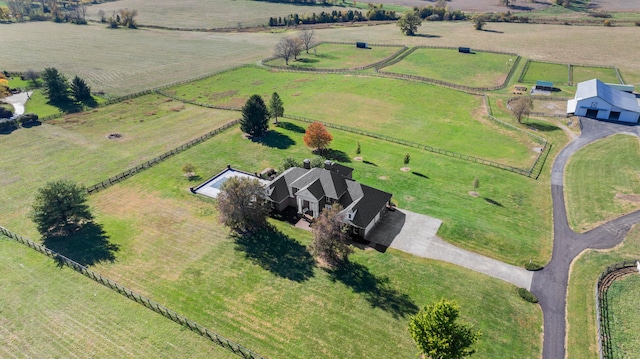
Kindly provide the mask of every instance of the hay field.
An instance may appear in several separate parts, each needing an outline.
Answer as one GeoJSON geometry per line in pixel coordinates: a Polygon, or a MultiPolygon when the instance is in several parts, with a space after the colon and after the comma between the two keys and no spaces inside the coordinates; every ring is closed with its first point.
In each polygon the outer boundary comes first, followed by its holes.
{"type": "MultiPolygon", "coordinates": [[[[271,56],[276,43],[282,36],[295,36],[295,31],[283,33],[209,33],[150,30],[110,30],[99,24],[83,26],[45,22],[3,25],[0,47],[13,50],[0,52],[0,63],[4,69],[15,71],[36,70],[53,66],[67,74],[83,76],[95,90],[102,90],[114,95],[122,95],[203,75],[241,63],[252,63],[271,56]]],[[[638,34],[634,27],[603,27],[492,23],[486,27],[496,32],[475,31],[470,22],[450,23],[426,22],[419,30],[419,36],[411,37],[403,36],[394,24],[373,26],[362,24],[358,26],[316,30],[317,41],[362,41],[403,45],[466,46],[478,49],[514,52],[531,59],[567,63],[579,62],[589,65],[618,66],[628,83],[640,85],[640,49],[628,46],[628,41],[638,34]],[[616,56],[587,56],[592,53],[615,53],[616,56]]]]}
{"type": "Polygon", "coordinates": [[[139,14],[136,21],[142,25],[152,25],[176,28],[230,28],[267,25],[270,17],[282,17],[297,13],[301,15],[307,13],[315,13],[355,9],[351,7],[333,6],[280,4],[249,0],[217,0],[213,1],[199,0],[156,0],[152,1],[142,0],[121,0],[113,2],[107,2],[88,7],[88,17],[99,21],[98,11],[103,10],[108,17],[112,12],[122,8],[137,9],[139,14]]]}

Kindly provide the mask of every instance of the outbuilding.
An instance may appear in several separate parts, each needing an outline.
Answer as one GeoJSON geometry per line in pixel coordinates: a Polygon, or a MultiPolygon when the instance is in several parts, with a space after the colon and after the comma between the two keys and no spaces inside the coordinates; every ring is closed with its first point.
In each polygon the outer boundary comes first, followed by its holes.
{"type": "Polygon", "coordinates": [[[567,108],[567,113],[569,114],[602,120],[617,121],[629,123],[638,123],[640,116],[640,105],[635,94],[616,89],[596,79],[592,79],[584,82],[578,83],[575,98],[568,101],[567,108]]]}

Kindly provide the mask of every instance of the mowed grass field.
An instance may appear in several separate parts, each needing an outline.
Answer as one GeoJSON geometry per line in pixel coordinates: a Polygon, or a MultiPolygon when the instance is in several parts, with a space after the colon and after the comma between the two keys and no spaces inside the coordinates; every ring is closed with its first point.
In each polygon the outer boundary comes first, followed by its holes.
{"type": "Polygon", "coordinates": [[[640,324],[640,313],[638,299],[640,296],[640,277],[635,273],[631,275],[615,281],[608,290],[607,294],[610,319],[611,333],[611,343],[615,353],[621,357],[626,358],[640,357],[640,340],[637,334],[637,329],[640,324]]]}
{"type": "Polygon", "coordinates": [[[337,11],[353,10],[356,8],[339,6],[304,5],[242,0],[216,0],[215,2],[198,0],[183,0],[178,2],[173,0],[157,0],[152,3],[141,0],[121,0],[115,3],[107,2],[88,7],[87,16],[93,19],[99,20],[98,11],[102,10],[109,16],[112,12],[122,8],[137,9],[139,14],[137,18],[138,24],[183,28],[233,28],[253,26],[266,26],[270,17],[282,17],[297,13],[301,15],[306,14],[337,11]]]}
{"type": "Polygon", "coordinates": [[[457,49],[446,49],[418,48],[400,62],[382,69],[383,71],[401,74],[417,76],[438,80],[471,87],[492,87],[500,85],[504,82],[517,56],[512,55],[505,55],[473,50],[471,54],[459,53],[457,49]]]}
{"type": "MultiPolygon", "coordinates": [[[[572,264],[567,300],[567,357],[571,359],[598,359],[597,324],[596,319],[594,289],[599,276],[609,265],[626,260],[636,260],[640,251],[640,226],[635,226],[629,233],[622,244],[614,249],[603,251],[589,250],[582,253],[572,264]]],[[[616,327],[615,323],[610,323],[612,331],[624,330],[631,335],[629,343],[637,348],[637,320],[631,332],[624,327],[616,327]]],[[[625,314],[631,319],[636,320],[638,311],[637,296],[625,301],[625,308],[633,308],[631,313],[625,314]]],[[[634,350],[633,355],[621,357],[630,358],[636,357],[638,352],[634,350]]]]}
{"type": "Polygon", "coordinates": [[[608,83],[620,83],[616,73],[615,69],[611,68],[593,67],[577,66],[573,66],[573,81],[575,84],[596,78],[603,82],[608,83]]]}
{"type": "Polygon", "coordinates": [[[3,218],[2,224],[24,235],[35,236],[30,224],[24,223],[36,189],[44,185],[47,181],[64,178],[71,179],[87,186],[91,185],[161,154],[237,118],[238,114],[234,112],[218,111],[188,105],[156,95],[149,95],[79,114],[71,115],[31,128],[18,130],[0,137],[0,145],[3,155],[0,164],[0,212],[3,218]],[[121,139],[111,140],[106,137],[113,132],[123,135],[121,139]]]}
{"type": "MultiPolygon", "coordinates": [[[[392,250],[382,253],[372,250],[358,250],[352,257],[354,264],[347,272],[329,271],[316,267],[305,248],[311,241],[312,234],[273,220],[275,229],[269,238],[243,238],[230,235],[229,230],[219,224],[213,200],[191,194],[187,187],[194,185],[183,177],[180,169],[185,162],[195,163],[199,175],[205,178],[221,169],[228,163],[237,168],[252,171],[277,164],[287,154],[300,158],[310,153],[301,144],[301,133],[279,129],[273,136],[287,144],[286,136],[295,142],[285,151],[244,139],[237,128],[177,155],[154,167],[91,197],[90,202],[97,220],[119,248],[116,262],[97,264],[95,269],[180,312],[267,357],[308,358],[349,358],[356,357],[385,358],[412,357],[417,351],[406,330],[407,316],[423,305],[443,297],[457,299],[463,308],[462,317],[484,333],[476,355],[480,358],[513,357],[538,358],[540,350],[541,319],[538,307],[521,301],[512,285],[450,265],[418,258],[392,250]]],[[[434,155],[421,160],[419,153],[412,153],[412,170],[421,172],[430,179],[399,171],[402,163],[388,160],[387,156],[401,158],[404,149],[386,146],[377,147],[381,154],[373,158],[374,145],[360,137],[364,156],[377,164],[353,163],[355,178],[367,184],[392,183],[402,186],[438,187],[429,183],[456,179],[440,178],[439,161],[434,155]],[[384,174],[390,177],[376,181],[372,179],[384,174]]],[[[470,206],[491,211],[492,204],[466,194],[468,188],[461,188],[459,193],[449,195],[449,201],[466,201],[470,206]]],[[[353,139],[344,139],[344,135],[334,131],[336,151],[353,144],[353,139]]],[[[495,197],[504,203],[503,218],[514,218],[511,202],[495,197]]],[[[401,202],[417,205],[421,199],[398,195],[401,202]]],[[[496,185],[494,191],[504,191],[506,186],[496,185]]],[[[487,186],[486,195],[490,195],[493,186],[487,186]]]]}
{"type": "Polygon", "coordinates": [[[61,268],[51,259],[27,247],[0,236],[0,270],[4,276],[0,284],[0,358],[66,358],[90,356],[94,358],[175,358],[179,357],[200,358],[237,358],[236,356],[200,336],[111,290],[65,267],[61,268]]]}
{"type": "MultiPolygon", "coordinates": [[[[304,51],[295,59],[289,59],[289,67],[293,68],[330,69],[352,69],[366,66],[383,60],[402,50],[402,46],[394,47],[371,46],[368,49],[356,48],[355,43],[350,45],[342,44],[323,43],[310,49],[308,54],[304,51]]],[[[286,66],[284,59],[278,58],[264,63],[271,66],[286,66]]]]}
{"type": "Polygon", "coordinates": [[[284,103],[285,113],[355,128],[465,154],[488,159],[515,167],[526,168],[532,165],[537,155],[532,148],[539,146],[525,134],[505,129],[484,118],[486,113],[480,97],[437,86],[394,79],[347,75],[324,75],[269,71],[253,67],[246,67],[223,73],[198,81],[171,88],[166,91],[186,100],[222,106],[241,107],[251,94],[261,94],[267,102],[273,92],[278,92],[284,103]]]}
{"type": "Polygon", "coordinates": [[[565,64],[550,63],[542,62],[532,61],[527,69],[522,82],[534,84],[538,81],[550,81],[556,84],[566,84],[569,80],[569,66],[565,64]]]}
{"type": "Polygon", "coordinates": [[[578,232],[583,232],[593,228],[602,223],[640,208],[640,179],[638,175],[640,168],[638,161],[640,154],[640,143],[637,137],[628,135],[615,135],[591,144],[577,152],[567,165],[565,185],[565,192],[568,220],[571,227],[578,232]]]}

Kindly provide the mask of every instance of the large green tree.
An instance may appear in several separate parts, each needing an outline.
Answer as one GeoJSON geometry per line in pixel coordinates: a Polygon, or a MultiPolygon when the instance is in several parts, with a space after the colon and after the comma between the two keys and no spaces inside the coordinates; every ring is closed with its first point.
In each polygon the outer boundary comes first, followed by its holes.
{"type": "Polygon", "coordinates": [[[265,134],[268,131],[269,111],[266,105],[260,95],[254,94],[246,102],[242,109],[242,117],[240,125],[242,131],[254,137],[259,137],[265,134]]]}
{"type": "Polygon", "coordinates": [[[45,68],[41,76],[43,83],[43,90],[44,94],[48,97],[51,102],[55,104],[59,104],[64,103],[69,101],[69,94],[68,81],[66,77],[62,74],[55,68],[45,68]]]}
{"type": "Polygon", "coordinates": [[[56,235],[65,235],[76,229],[86,223],[92,221],[93,217],[87,204],[87,194],[85,189],[74,182],[65,180],[59,180],[57,181],[49,182],[37,191],[34,202],[32,206],[31,216],[32,220],[36,223],[38,231],[44,236],[56,235]]]}
{"type": "Polygon", "coordinates": [[[422,21],[418,14],[414,11],[408,11],[397,21],[397,26],[400,27],[401,32],[408,36],[414,36],[416,33],[419,26],[421,26],[422,21]]]}
{"type": "Polygon", "coordinates": [[[269,110],[271,117],[275,118],[275,123],[277,124],[278,117],[282,117],[284,114],[284,107],[283,102],[277,92],[273,92],[269,104],[269,110]]]}
{"type": "Polygon", "coordinates": [[[86,83],[85,81],[77,76],[75,76],[71,83],[71,92],[74,98],[77,102],[82,103],[89,101],[92,99],[90,87],[86,83]]]}
{"type": "Polygon", "coordinates": [[[220,214],[220,222],[237,231],[251,231],[263,227],[266,223],[266,217],[269,211],[266,198],[266,190],[258,179],[232,177],[223,184],[217,197],[217,201],[216,205],[220,214]]]}
{"type": "Polygon", "coordinates": [[[459,314],[459,307],[456,302],[443,299],[434,304],[429,305],[410,318],[408,329],[418,348],[422,354],[431,359],[459,359],[471,355],[476,351],[470,348],[478,339],[480,335],[480,332],[475,332],[468,326],[457,322],[459,314]]]}

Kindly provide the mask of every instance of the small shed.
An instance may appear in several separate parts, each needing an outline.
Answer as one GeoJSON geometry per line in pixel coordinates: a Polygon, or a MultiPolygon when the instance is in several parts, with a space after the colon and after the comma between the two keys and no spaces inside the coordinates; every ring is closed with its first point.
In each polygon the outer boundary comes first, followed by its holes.
{"type": "Polygon", "coordinates": [[[458,47],[459,54],[460,53],[467,53],[467,54],[471,53],[471,48],[467,47],[458,47]]]}
{"type": "Polygon", "coordinates": [[[364,49],[368,48],[368,44],[365,42],[356,42],[356,47],[359,48],[364,48],[364,49]]]}
{"type": "Polygon", "coordinates": [[[535,90],[543,91],[547,91],[549,92],[553,91],[553,82],[537,80],[536,83],[535,90]]]}

